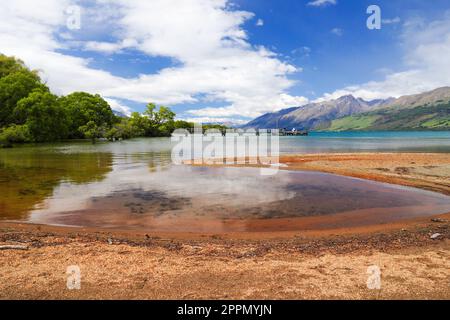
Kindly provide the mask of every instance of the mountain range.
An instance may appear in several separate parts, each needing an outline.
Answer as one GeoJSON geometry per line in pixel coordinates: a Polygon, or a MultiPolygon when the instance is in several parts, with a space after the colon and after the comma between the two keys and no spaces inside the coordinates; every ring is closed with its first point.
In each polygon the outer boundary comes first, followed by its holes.
{"type": "Polygon", "coordinates": [[[400,98],[378,99],[369,101],[349,95],[343,96],[337,99],[323,102],[312,103],[299,107],[295,107],[272,113],[265,114],[249,122],[243,128],[282,128],[304,130],[327,131],[388,130],[406,130],[410,129],[431,130],[450,130],[450,87],[443,87],[424,93],[399,97],[400,98]]]}
{"type": "Polygon", "coordinates": [[[112,110],[115,116],[122,118],[128,118],[128,116],[124,113],[120,111],[114,110],[112,110]]]}

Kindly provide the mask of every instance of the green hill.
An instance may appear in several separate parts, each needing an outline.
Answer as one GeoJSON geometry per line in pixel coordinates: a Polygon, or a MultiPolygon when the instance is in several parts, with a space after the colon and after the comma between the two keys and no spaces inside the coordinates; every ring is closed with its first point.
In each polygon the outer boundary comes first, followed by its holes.
{"type": "Polygon", "coordinates": [[[426,105],[410,108],[394,108],[396,107],[378,109],[373,111],[345,117],[338,119],[332,121],[329,127],[323,129],[323,131],[348,131],[391,130],[450,130],[450,102],[431,105],[426,105]]]}

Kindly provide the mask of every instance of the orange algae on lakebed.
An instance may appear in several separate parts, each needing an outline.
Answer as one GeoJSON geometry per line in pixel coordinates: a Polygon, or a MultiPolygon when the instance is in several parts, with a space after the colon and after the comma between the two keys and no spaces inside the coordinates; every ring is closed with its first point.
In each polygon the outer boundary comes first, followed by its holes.
{"type": "Polygon", "coordinates": [[[316,230],[356,227],[389,223],[450,212],[450,197],[422,190],[315,172],[281,171],[275,176],[261,176],[255,168],[213,168],[182,166],[168,168],[163,172],[144,175],[141,168],[134,163],[132,168],[121,168],[131,175],[123,185],[111,184],[115,177],[87,184],[91,192],[85,192],[86,185],[66,183],[40,205],[31,210],[24,221],[42,224],[136,230],[146,230],[150,232],[201,232],[206,233],[255,232],[316,230]]]}

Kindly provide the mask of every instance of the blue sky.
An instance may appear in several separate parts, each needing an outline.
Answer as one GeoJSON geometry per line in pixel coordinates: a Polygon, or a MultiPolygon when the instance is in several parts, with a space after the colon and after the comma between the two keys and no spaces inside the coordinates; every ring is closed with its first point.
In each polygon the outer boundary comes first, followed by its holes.
{"type": "Polygon", "coordinates": [[[56,93],[63,94],[79,90],[102,94],[115,109],[125,112],[143,111],[146,103],[150,101],[171,106],[180,118],[199,121],[244,122],[263,113],[319,100],[336,98],[346,93],[368,99],[417,93],[450,83],[450,47],[450,3],[446,0],[400,0],[378,1],[352,0],[229,0],[115,0],[109,1],[95,0],[44,0],[39,6],[33,1],[22,0],[17,2],[0,4],[0,52],[20,57],[32,67],[43,70],[43,77],[56,93]],[[381,9],[382,27],[379,31],[366,28],[367,7],[376,3],[381,9]],[[80,7],[80,28],[68,28],[67,19],[73,17],[67,8],[80,7]]]}
{"type": "Polygon", "coordinates": [[[305,69],[294,78],[303,83],[293,88],[295,93],[305,95],[312,99],[345,86],[382,79],[386,70],[399,71],[405,67],[402,62],[403,53],[402,38],[402,23],[417,17],[432,20],[442,17],[442,12],[450,9],[450,3],[446,1],[433,1],[433,5],[426,1],[415,1],[393,0],[388,1],[340,0],[337,4],[319,7],[305,6],[306,1],[238,1],[243,7],[255,13],[265,21],[265,27],[253,29],[255,43],[260,43],[266,46],[274,46],[276,51],[289,57],[289,60],[305,69]],[[366,12],[368,6],[375,3],[380,6],[384,23],[381,30],[369,30],[366,26],[366,21],[369,16],[366,12]],[[329,31],[337,28],[342,31],[340,36],[329,31]],[[304,46],[308,48],[308,55],[305,54],[304,46]]]}

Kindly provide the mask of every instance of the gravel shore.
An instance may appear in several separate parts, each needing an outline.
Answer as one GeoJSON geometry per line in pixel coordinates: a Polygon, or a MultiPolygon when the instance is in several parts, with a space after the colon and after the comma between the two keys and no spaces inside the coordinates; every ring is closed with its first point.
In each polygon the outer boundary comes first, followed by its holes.
{"type": "MultiPolygon", "coordinates": [[[[4,222],[0,222],[0,246],[18,246],[25,250],[9,248],[0,251],[0,299],[392,299],[450,299],[450,214],[398,222],[391,224],[348,229],[312,230],[305,232],[287,232],[227,234],[148,234],[142,232],[44,226],[4,222]],[[81,290],[67,290],[67,266],[79,266],[81,273],[81,290]],[[381,290],[370,290],[367,286],[369,266],[377,266],[381,273],[381,290]]],[[[450,154],[345,154],[335,155],[295,155],[282,157],[280,162],[287,164],[289,169],[321,171],[417,187],[450,194],[450,154]]]]}

